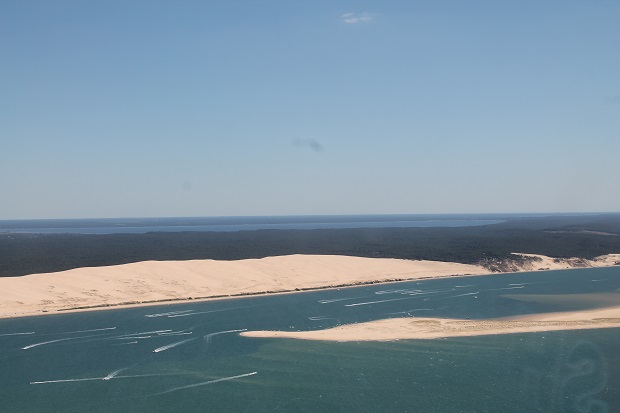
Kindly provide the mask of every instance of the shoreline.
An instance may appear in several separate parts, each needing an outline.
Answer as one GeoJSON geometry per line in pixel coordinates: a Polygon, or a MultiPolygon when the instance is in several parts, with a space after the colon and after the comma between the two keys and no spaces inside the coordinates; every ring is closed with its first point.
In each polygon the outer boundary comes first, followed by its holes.
{"type": "Polygon", "coordinates": [[[257,338],[271,338],[340,342],[363,341],[386,341],[434,339],[527,333],[589,329],[620,328],[620,305],[590,310],[534,314],[501,318],[471,320],[461,319],[409,317],[405,318],[390,318],[354,324],[341,325],[333,328],[310,331],[251,331],[241,332],[242,336],[257,338]]]}
{"type": "Polygon", "coordinates": [[[51,315],[68,314],[82,312],[98,311],[130,308],[149,307],[162,305],[175,305],[187,303],[195,303],[264,296],[269,296],[291,294],[327,290],[336,290],[382,284],[395,284],[420,280],[469,277],[482,276],[491,274],[458,274],[433,277],[425,277],[405,279],[379,280],[348,284],[332,285],[320,287],[298,288],[293,290],[267,291],[200,297],[174,298],[149,301],[124,302],[116,304],[97,304],[89,306],[59,309],[52,311],[41,311],[34,314],[26,314],[13,316],[0,313],[0,319],[42,316],[51,315]]]}
{"type": "Polygon", "coordinates": [[[487,274],[489,271],[480,266],[456,263],[336,256],[291,255],[234,261],[197,260],[181,261],[149,261],[105,267],[86,267],[54,273],[33,274],[19,277],[0,278],[0,318],[11,318],[138,307],[229,299],[272,294],[288,294],[315,290],[346,288],[392,282],[402,282],[443,277],[487,274]]]}
{"type": "MultiPolygon", "coordinates": [[[[86,267],[54,273],[34,274],[18,277],[0,278],[0,291],[4,292],[0,300],[0,318],[13,318],[92,311],[199,302],[268,295],[293,293],[443,278],[479,276],[497,274],[480,265],[432,261],[416,261],[393,259],[319,255],[290,255],[234,261],[197,260],[181,261],[150,261],[106,267],[86,267]]],[[[571,259],[556,259],[530,254],[518,254],[530,259],[520,271],[507,271],[502,273],[545,271],[583,268],[583,260],[578,260],[579,266],[571,266],[571,259]],[[553,263],[557,268],[533,268],[538,261],[553,263]]],[[[620,258],[620,254],[612,254],[589,261],[591,267],[613,266],[620,258]]]]}

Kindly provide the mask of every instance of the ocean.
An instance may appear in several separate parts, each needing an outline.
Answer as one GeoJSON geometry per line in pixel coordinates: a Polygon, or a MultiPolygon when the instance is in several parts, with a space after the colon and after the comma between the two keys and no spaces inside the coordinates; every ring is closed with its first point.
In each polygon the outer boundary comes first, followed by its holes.
{"type": "MultiPolygon", "coordinates": [[[[106,234],[162,232],[206,231],[221,232],[248,231],[266,229],[284,229],[381,228],[432,227],[461,227],[487,225],[503,222],[509,215],[487,214],[459,214],[457,215],[338,215],[304,216],[224,217],[158,218],[121,218],[99,219],[62,219],[40,220],[0,220],[0,233],[34,233],[45,234],[62,233],[85,234],[106,234]]],[[[520,217],[524,215],[510,215],[510,217],[520,217]]]]}
{"type": "Polygon", "coordinates": [[[611,412],[620,411],[620,329],[579,330],[442,339],[347,343],[240,337],[241,330],[309,330],[392,317],[446,317],[475,319],[592,308],[601,305],[597,298],[620,290],[620,267],[605,268],[507,274],[416,281],[278,295],[100,311],[0,320],[0,413],[97,412],[305,412],[611,412]]]}

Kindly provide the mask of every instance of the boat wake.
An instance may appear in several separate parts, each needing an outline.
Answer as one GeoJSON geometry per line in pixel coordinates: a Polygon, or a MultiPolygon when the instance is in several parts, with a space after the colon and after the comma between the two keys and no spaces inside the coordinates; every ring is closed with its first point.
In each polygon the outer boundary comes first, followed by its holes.
{"type": "Polygon", "coordinates": [[[172,388],[168,390],[158,393],[153,395],[160,395],[169,393],[185,389],[187,389],[207,385],[216,383],[226,381],[242,378],[258,374],[256,372],[249,373],[228,377],[197,383],[189,385],[172,388]]]}
{"type": "Polygon", "coordinates": [[[101,379],[106,381],[112,379],[117,376],[121,372],[128,369],[129,368],[124,368],[113,371],[106,376],[101,379]]]}
{"type": "Polygon", "coordinates": [[[153,353],[157,353],[165,351],[178,346],[182,345],[191,341],[195,340],[195,338],[191,338],[193,339],[188,339],[181,341],[173,343],[157,348],[152,351],[153,353]]]}
{"type": "Polygon", "coordinates": [[[206,343],[210,343],[212,338],[213,337],[219,335],[232,333],[239,332],[247,331],[247,329],[238,329],[234,330],[229,330],[212,333],[203,336],[203,338],[206,343]]]}
{"type": "Polygon", "coordinates": [[[45,381],[40,381],[30,382],[31,385],[36,384],[41,384],[58,383],[75,382],[90,381],[103,380],[103,378],[99,377],[95,378],[91,378],[73,379],[51,380],[45,381]]]}
{"type": "Polygon", "coordinates": [[[233,308],[228,308],[213,310],[197,312],[188,312],[180,314],[177,314],[167,315],[167,318],[170,318],[183,317],[196,315],[213,313],[227,311],[243,308],[246,308],[244,307],[231,307],[233,308]]]}
{"type": "Polygon", "coordinates": [[[319,303],[324,304],[337,302],[341,301],[352,300],[358,299],[367,298],[367,296],[362,296],[364,297],[356,297],[344,298],[330,299],[326,299],[318,300],[319,303]]]}
{"type": "Polygon", "coordinates": [[[6,336],[10,336],[27,335],[31,335],[36,333],[34,332],[21,332],[17,333],[12,333],[0,334],[0,337],[6,336]]]}
{"type": "Polygon", "coordinates": [[[73,340],[77,340],[87,338],[98,337],[95,335],[90,335],[88,336],[72,337],[60,339],[53,340],[37,343],[31,344],[21,348],[23,350],[27,350],[32,348],[49,344],[68,341],[73,340]]]}
{"type": "Polygon", "coordinates": [[[68,332],[54,333],[57,334],[72,334],[81,333],[92,332],[105,331],[114,330],[118,327],[108,327],[106,328],[102,328],[85,330],[73,331],[68,332]]]}
{"type": "Polygon", "coordinates": [[[164,317],[181,314],[186,313],[192,312],[195,310],[184,310],[182,311],[175,311],[163,313],[151,314],[146,314],[145,317],[152,318],[160,317],[164,317]]]}

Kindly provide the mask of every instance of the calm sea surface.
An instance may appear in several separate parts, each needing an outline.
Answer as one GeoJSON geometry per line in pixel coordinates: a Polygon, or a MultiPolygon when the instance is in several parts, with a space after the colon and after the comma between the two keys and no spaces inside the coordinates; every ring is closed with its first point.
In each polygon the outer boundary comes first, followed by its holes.
{"type": "Polygon", "coordinates": [[[339,343],[240,337],[238,329],[308,330],[391,317],[416,316],[432,317],[481,318],[592,308],[620,288],[620,268],[608,268],[513,274],[431,280],[304,293],[60,315],[0,320],[0,412],[109,412],[442,412],[620,412],[620,329],[608,329],[502,335],[454,339],[339,343]],[[570,300],[556,300],[564,294],[570,300]]]}
{"type": "Polygon", "coordinates": [[[0,221],[0,233],[71,233],[94,234],[165,232],[200,231],[228,232],[267,229],[319,229],[342,228],[380,228],[403,227],[454,227],[477,226],[499,223],[505,221],[505,215],[474,215],[365,215],[343,216],[284,216],[262,217],[216,217],[194,218],[150,218],[128,219],[82,219],[60,220],[26,220],[0,221]]]}

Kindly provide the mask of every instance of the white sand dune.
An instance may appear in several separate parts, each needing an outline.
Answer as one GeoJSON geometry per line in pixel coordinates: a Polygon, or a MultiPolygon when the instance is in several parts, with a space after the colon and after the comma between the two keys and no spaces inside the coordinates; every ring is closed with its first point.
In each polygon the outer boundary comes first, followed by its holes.
{"type": "Polygon", "coordinates": [[[345,342],[346,341],[390,341],[408,339],[424,339],[518,333],[566,330],[603,328],[620,328],[620,306],[586,311],[540,314],[501,319],[469,320],[437,318],[395,318],[355,324],[346,325],[324,330],[297,332],[279,331],[248,331],[240,334],[248,337],[281,338],[345,342]]]}
{"type": "Polygon", "coordinates": [[[0,278],[0,317],[10,317],[40,314],[65,310],[103,307],[202,298],[210,298],[279,292],[387,281],[490,273],[481,266],[444,262],[315,255],[291,255],[233,261],[198,260],[182,261],[151,261],[104,267],[80,268],[54,273],[35,274],[18,277],[0,278]]]}
{"type": "MultiPolygon", "coordinates": [[[[483,266],[444,262],[319,255],[291,255],[234,261],[196,260],[182,261],[149,261],[113,266],[80,268],[59,272],[0,278],[0,317],[16,317],[72,310],[98,309],[128,305],[143,305],[177,300],[208,299],[255,294],[285,292],[307,289],[325,288],[402,280],[424,279],[441,277],[489,274],[489,270],[483,266]]],[[[558,260],[553,258],[529,254],[522,254],[530,258],[510,271],[525,271],[614,265],[620,263],[620,254],[607,255],[593,260],[570,259],[558,260]]]]}

